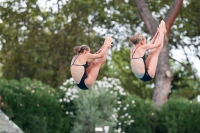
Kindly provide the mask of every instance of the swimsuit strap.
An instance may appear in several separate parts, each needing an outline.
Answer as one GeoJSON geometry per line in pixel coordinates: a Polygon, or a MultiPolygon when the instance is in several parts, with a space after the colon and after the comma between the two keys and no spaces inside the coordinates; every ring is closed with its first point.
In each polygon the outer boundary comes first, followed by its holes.
{"type": "Polygon", "coordinates": [[[142,57],[133,58],[134,54],[138,47],[134,50],[134,53],[132,49],[132,58],[130,59],[135,59],[144,58],[142,57]]]}
{"type": "Polygon", "coordinates": [[[77,66],[83,66],[87,68],[88,66],[88,62],[86,60],[86,64],[82,65],[74,64],[77,59],[79,56],[77,55],[74,60],[72,64],[71,63],[71,67],[72,65],[77,66]]]}
{"type": "Polygon", "coordinates": [[[74,64],[76,60],[78,57],[78,55],[73,58],[75,58],[72,64],[71,63],[71,67],[73,65],[76,65],[74,64]]]}
{"type": "Polygon", "coordinates": [[[77,55],[74,60],[72,64],[73,66],[75,62],[78,57],[78,55],[77,55]]]}
{"type": "Polygon", "coordinates": [[[134,54],[136,50],[138,47],[134,50],[134,53],[132,49],[132,60],[134,55],[134,54]]]}
{"type": "Polygon", "coordinates": [[[77,55],[74,60],[71,66],[73,65],[78,66],[82,66],[84,65],[80,65],[74,64],[77,59],[79,56],[77,55]]]}

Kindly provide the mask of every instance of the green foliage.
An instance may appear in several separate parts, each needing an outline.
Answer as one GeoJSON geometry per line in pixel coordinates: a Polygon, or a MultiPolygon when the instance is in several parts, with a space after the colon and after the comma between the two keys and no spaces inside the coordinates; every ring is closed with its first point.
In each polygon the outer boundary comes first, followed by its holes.
{"type": "Polygon", "coordinates": [[[88,91],[81,91],[79,94],[79,98],[75,99],[74,101],[77,107],[76,115],[75,118],[74,127],[71,133],[78,133],[82,132],[83,133],[94,133],[94,127],[99,126],[103,127],[106,126],[112,127],[116,124],[115,123],[111,118],[113,113],[113,108],[115,107],[116,99],[116,95],[112,95],[106,91],[105,92],[105,88],[100,88],[96,89],[92,89],[88,91]]]}
{"type": "Polygon", "coordinates": [[[121,132],[129,133],[133,132],[134,133],[140,132],[141,133],[154,133],[155,131],[157,116],[156,112],[155,114],[155,109],[151,101],[145,101],[139,97],[135,95],[130,95],[130,96],[126,98],[126,100],[121,101],[123,102],[118,102],[118,111],[119,109],[118,116],[118,130],[121,130],[121,132]]]}
{"type": "MultiPolygon", "coordinates": [[[[171,67],[173,71],[174,74],[173,77],[174,80],[172,81],[170,97],[174,97],[178,98],[179,97],[186,98],[190,100],[191,100],[197,97],[197,96],[200,92],[199,84],[198,84],[194,78],[194,76],[191,76],[189,71],[187,70],[189,69],[185,69],[184,66],[181,65],[171,61],[171,67]]],[[[193,68],[191,69],[195,72],[196,70],[193,68]]]]}
{"type": "Polygon", "coordinates": [[[198,123],[200,122],[198,118],[200,117],[200,104],[194,101],[189,101],[185,99],[171,99],[158,110],[155,109],[151,101],[142,99],[134,94],[130,94],[124,91],[119,80],[114,78],[104,78],[100,81],[97,81],[92,89],[85,91],[78,89],[72,79],[66,80],[60,88],[58,93],[52,88],[35,80],[31,80],[26,78],[19,81],[13,80],[10,81],[6,80],[0,80],[0,107],[9,117],[13,121],[24,131],[28,133],[36,132],[39,133],[57,133],[64,132],[68,133],[85,132],[94,132],[95,127],[110,126],[109,132],[112,133],[130,132],[153,133],[163,133],[170,132],[177,133],[181,132],[185,133],[190,132],[199,132],[200,130],[198,123]]]}
{"type": "Polygon", "coordinates": [[[156,132],[161,133],[167,133],[165,132],[172,133],[191,133],[200,132],[200,126],[199,128],[200,118],[199,120],[200,114],[200,104],[196,102],[189,101],[184,99],[170,99],[158,112],[157,110],[158,116],[158,125],[156,129],[156,132]]]}
{"type": "MultiPolygon", "coordinates": [[[[186,36],[191,37],[189,38],[195,37],[200,35],[200,25],[199,27],[200,16],[198,14],[200,11],[200,1],[191,0],[186,2],[184,3],[186,4],[184,4],[178,19],[177,20],[175,24],[176,25],[178,26],[176,27],[179,32],[184,32],[186,36]]],[[[193,44],[197,49],[198,45],[194,45],[194,44],[197,39],[198,41],[198,38],[194,39],[191,40],[192,46],[193,44]]],[[[190,45],[191,45],[191,44],[187,44],[190,45]]]]}
{"type": "Polygon", "coordinates": [[[71,131],[71,132],[76,133],[82,132],[93,133],[95,129],[95,127],[100,127],[109,126],[109,132],[111,133],[114,131],[114,127],[116,124],[117,111],[116,107],[117,101],[121,101],[126,98],[126,93],[120,85],[120,81],[118,79],[112,78],[105,78],[105,76],[102,80],[98,81],[96,81],[96,83],[91,89],[84,91],[79,89],[74,83],[72,78],[63,83],[63,84],[60,88],[60,100],[59,100],[66,110],[66,114],[68,114],[72,119],[73,117],[73,127],[71,131]],[[71,110],[71,108],[69,108],[69,105],[74,106],[74,110],[71,110]]]}
{"type": "Polygon", "coordinates": [[[142,99],[137,96],[133,95],[131,95],[124,100],[120,102],[117,103],[119,104],[118,111],[118,127],[117,127],[119,132],[125,132],[129,133],[133,132],[148,133],[182,133],[199,132],[200,130],[199,124],[200,120],[199,118],[200,116],[200,104],[195,101],[189,101],[183,98],[180,98],[176,99],[172,98],[167,102],[158,110],[154,108],[151,101],[147,101],[142,99]]]}
{"type": "Polygon", "coordinates": [[[91,10],[85,6],[84,1],[72,1],[68,2],[64,5],[59,6],[58,12],[46,11],[39,8],[37,1],[19,0],[12,0],[3,2],[2,2],[0,7],[1,15],[0,31],[1,33],[0,43],[2,46],[0,57],[3,65],[2,69],[3,77],[7,79],[18,79],[25,77],[27,77],[40,80],[45,83],[55,87],[59,86],[65,79],[71,76],[69,69],[70,64],[73,54],[73,47],[77,45],[87,44],[92,47],[99,48],[103,41],[102,37],[96,36],[92,26],[88,21],[88,17],[91,13],[91,10]],[[21,5],[25,5],[22,10],[21,5]],[[80,9],[84,9],[81,13],[80,9]]]}
{"type": "Polygon", "coordinates": [[[57,99],[57,95],[54,89],[40,82],[35,80],[31,80],[27,78],[24,78],[19,81],[13,80],[9,81],[4,79],[0,80],[0,95],[5,105],[1,107],[2,111],[15,123],[25,132],[28,133],[60,133],[60,131],[67,131],[67,128],[69,128],[68,122],[68,118],[64,119],[61,117],[63,116],[60,105],[57,99]]]}

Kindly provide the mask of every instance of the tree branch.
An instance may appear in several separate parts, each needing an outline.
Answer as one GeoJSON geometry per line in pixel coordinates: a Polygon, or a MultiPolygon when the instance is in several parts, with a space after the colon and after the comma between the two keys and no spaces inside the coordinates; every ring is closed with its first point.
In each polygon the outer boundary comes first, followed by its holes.
{"type": "Polygon", "coordinates": [[[183,0],[174,0],[173,4],[171,5],[170,9],[167,14],[164,20],[166,24],[166,25],[167,35],[168,33],[170,30],[170,29],[179,13],[183,3],[183,0]]]}
{"type": "Polygon", "coordinates": [[[187,69],[188,69],[190,73],[194,76],[194,78],[198,83],[200,86],[200,78],[199,80],[198,76],[196,76],[195,72],[188,66],[185,64],[171,57],[169,58],[177,62],[183,66],[187,69]]]}
{"type": "Polygon", "coordinates": [[[159,24],[156,20],[152,15],[145,1],[146,0],[134,0],[138,11],[147,28],[152,38],[156,32],[158,25],[159,24]]]}

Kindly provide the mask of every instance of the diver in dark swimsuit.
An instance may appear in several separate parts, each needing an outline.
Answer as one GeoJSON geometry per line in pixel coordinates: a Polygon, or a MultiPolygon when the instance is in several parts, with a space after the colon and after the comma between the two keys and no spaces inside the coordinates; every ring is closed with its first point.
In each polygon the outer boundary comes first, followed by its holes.
{"type": "Polygon", "coordinates": [[[131,67],[135,75],[140,79],[145,82],[150,81],[155,75],[157,64],[159,55],[162,49],[164,41],[164,34],[166,33],[165,22],[162,20],[155,35],[151,41],[146,45],[146,38],[139,33],[136,34],[130,38],[131,43],[135,46],[131,50],[131,67]],[[151,50],[146,60],[145,59],[145,53],[147,50],[151,50]]]}
{"type": "Polygon", "coordinates": [[[79,56],[75,57],[74,61],[71,66],[73,65],[76,66],[81,66],[82,67],[83,66],[84,68],[84,73],[79,84],[77,84],[78,87],[83,90],[87,90],[88,88],[85,84],[84,82],[87,77],[86,70],[88,67],[88,62],[84,63],[86,64],[82,65],[74,64],[76,60],[78,57],[79,56]]]}
{"type": "Polygon", "coordinates": [[[142,58],[144,65],[145,69],[144,67],[145,71],[145,72],[142,78],[139,78],[143,81],[146,82],[152,80],[152,78],[148,73],[148,72],[145,61],[145,55],[141,57],[133,58],[134,54],[137,49],[137,47],[134,52],[132,50],[132,56],[131,60],[134,59],[141,59],[142,58]]]}
{"type": "Polygon", "coordinates": [[[77,54],[72,60],[70,68],[71,73],[72,77],[79,88],[83,90],[86,90],[92,87],[94,84],[98,75],[99,71],[101,67],[105,62],[107,58],[108,51],[111,46],[112,39],[111,37],[107,37],[104,42],[103,46],[94,54],[91,54],[90,52],[90,48],[86,45],[76,46],[74,49],[74,50],[77,54]],[[85,65],[80,65],[80,64],[84,64],[85,65]]]}

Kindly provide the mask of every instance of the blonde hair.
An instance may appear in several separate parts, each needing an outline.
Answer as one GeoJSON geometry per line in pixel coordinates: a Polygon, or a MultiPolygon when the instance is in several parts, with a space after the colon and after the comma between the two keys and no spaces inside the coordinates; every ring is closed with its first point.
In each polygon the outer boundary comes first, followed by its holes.
{"type": "Polygon", "coordinates": [[[130,38],[130,42],[135,45],[139,43],[140,41],[145,40],[145,37],[140,33],[138,33],[134,35],[130,38]]]}
{"type": "Polygon", "coordinates": [[[80,45],[82,46],[78,46],[74,47],[74,53],[75,51],[78,55],[78,53],[83,53],[85,49],[86,50],[88,51],[90,48],[89,46],[85,45],[80,45]]]}

